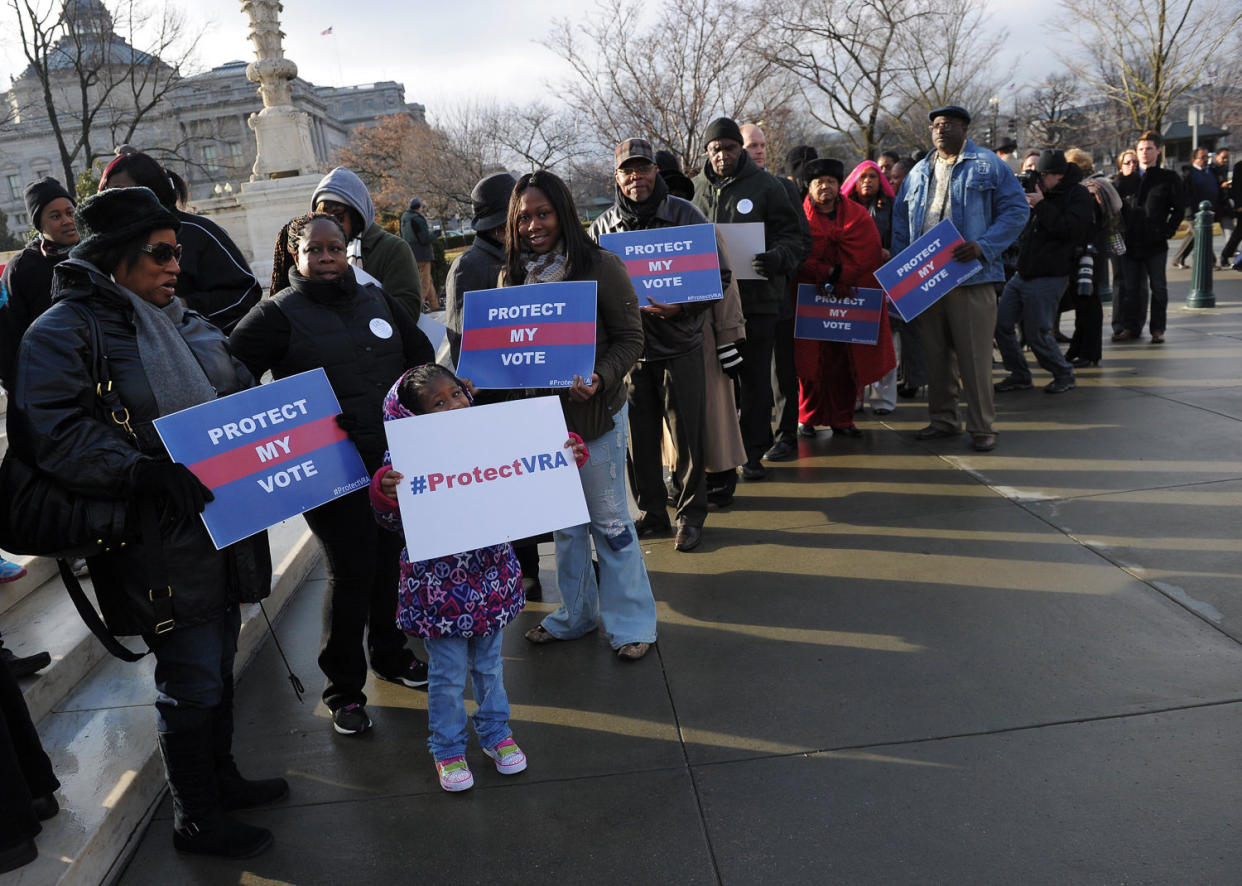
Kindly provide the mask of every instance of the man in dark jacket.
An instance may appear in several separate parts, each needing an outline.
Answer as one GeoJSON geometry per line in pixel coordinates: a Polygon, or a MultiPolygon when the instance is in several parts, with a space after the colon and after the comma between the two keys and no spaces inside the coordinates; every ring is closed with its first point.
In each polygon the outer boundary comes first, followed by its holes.
{"type": "MultiPolygon", "coordinates": [[[[643,355],[628,376],[631,484],[641,515],[634,525],[638,536],[670,531],[663,474],[662,442],[665,417],[676,447],[677,529],[674,547],[685,552],[698,546],[707,509],[707,491],[702,440],[706,421],[705,372],[702,351],[704,313],[712,303],[662,304],[653,301],[641,307],[644,336],[643,355]]],[[[648,140],[633,138],[621,142],[615,149],[615,202],[591,225],[590,236],[598,242],[602,234],[707,223],[705,218],[691,203],[668,194],[668,187],[657,171],[654,153],[648,140]]]]}
{"type": "Polygon", "coordinates": [[[1053,374],[1053,379],[1045,388],[1045,393],[1062,393],[1075,387],[1074,370],[1061,353],[1052,333],[1059,303],[1089,237],[1093,219],[1094,199],[1080,183],[1081,173],[1077,166],[1068,163],[1062,151],[1044,150],[1035,169],[1041,175],[1035,191],[1025,195],[1032,212],[1019,239],[1017,271],[1006,283],[998,307],[995,337],[1009,376],[993,386],[998,393],[1032,388],[1031,372],[1015,335],[1015,323],[1021,319],[1026,339],[1041,367],[1053,374]]]}
{"type": "Polygon", "coordinates": [[[739,279],[739,289],[747,327],[746,340],[742,350],[740,425],[748,459],[741,472],[747,480],[761,480],[767,475],[760,459],[773,443],[771,420],[773,401],[771,367],[777,323],[787,292],[787,278],[795,273],[810,250],[797,209],[793,206],[779,181],[752,161],[742,147],[743,137],[737,124],[729,118],[719,118],[710,123],[703,138],[708,158],[701,173],[695,177],[695,204],[709,221],[718,224],[760,222],[765,226],[765,251],[752,256],[729,256],[734,271],[747,264],[759,278],[739,279]]]}
{"type": "Polygon", "coordinates": [[[1124,176],[1119,180],[1118,192],[1122,199],[1125,225],[1126,254],[1121,257],[1123,283],[1117,321],[1112,342],[1137,341],[1147,320],[1149,284],[1151,307],[1150,331],[1153,343],[1163,343],[1168,299],[1166,276],[1168,241],[1176,231],[1184,215],[1185,199],[1182,183],[1175,173],[1160,167],[1159,162],[1162,140],[1159,134],[1149,130],[1141,135],[1136,146],[1140,170],[1138,175],[1124,176]]]}
{"type": "Polygon", "coordinates": [[[509,202],[516,180],[506,171],[483,178],[475,185],[471,193],[473,212],[472,226],[477,233],[472,245],[455,259],[449,271],[446,283],[445,319],[453,364],[459,360],[462,334],[463,300],[465,292],[497,288],[499,275],[505,260],[505,227],[509,202]]]}
{"type": "Polygon", "coordinates": [[[10,261],[0,276],[0,380],[8,392],[13,389],[18,346],[27,327],[50,306],[53,268],[68,256],[69,249],[78,243],[79,237],[74,221],[75,201],[56,179],[45,177],[27,185],[24,196],[31,224],[41,235],[10,261]]]}
{"type": "Polygon", "coordinates": [[[431,267],[434,256],[431,231],[427,221],[421,212],[422,200],[412,197],[407,210],[401,216],[400,225],[401,236],[411,248],[419,270],[421,288],[425,307],[435,311],[440,309],[438,293],[432,279],[431,267]]]}
{"type": "Polygon", "coordinates": [[[1195,239],[1193,219],[1202,201],[1207,201],[1214,212],[1217,211],[1221,189],[1215,173],[1209,167],[1210,154],[1207,148],[1201,147],[1195,150],[1191,166],[1184,172],[1183,183],[1187,203],[1186,216],[1190,221],[1190,229],[1180,248],[1174,258],[1173,267],[1182,269],[1186,268],[1185,260],[1194,247],[1195,239]]]}

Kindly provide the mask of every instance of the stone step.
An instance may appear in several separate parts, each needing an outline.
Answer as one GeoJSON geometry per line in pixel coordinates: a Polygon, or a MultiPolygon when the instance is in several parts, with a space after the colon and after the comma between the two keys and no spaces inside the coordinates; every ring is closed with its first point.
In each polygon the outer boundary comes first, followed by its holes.
{"type": "Polygon", "coordinates": [[[6,625],[8,618],[6,613],[50,579],[58,575],[55,561],[47,558],[24,555],[11,555],[6,552],[0,552],[0,556],[7,560],[21,564],[27,569],[27,575],[18,580],[0,584],[0,632],[6,635],[5,644],[10,645],[7,635],[8,629],[6,625]]]}
{"type": "MultiPolygon", "coordinates": [[[[4,877],[5,886],[72,886],[110,882],[122,868],[165,789],[154,733],[153,661],[150,656],[133,665],[111,657],[81,623],[57,575],[13,609],[14,649],[32,650],[31,642],[44,642],[55,658],[51,667],[21,683],[37,722],[39,732],[62,786],[57,793],[62,812],[42,825],[38,860],[4,877]]],[[[264,604],[273,621],[320,558],[320,548],[300,517],[269,530],[275,569],[272,594],[264,604]]],[[[266,622],[257,603],[243,606],[236,671],[240,676],[267,636],[266,622]]],[[[137,651],[145,648],[138,637],[121,641],[137,651]]],[[[314,683],[317,675],[300,674],[306,684],[314,683]]],[[[286,645],[295,640],[281,637],[286,645]]]]}

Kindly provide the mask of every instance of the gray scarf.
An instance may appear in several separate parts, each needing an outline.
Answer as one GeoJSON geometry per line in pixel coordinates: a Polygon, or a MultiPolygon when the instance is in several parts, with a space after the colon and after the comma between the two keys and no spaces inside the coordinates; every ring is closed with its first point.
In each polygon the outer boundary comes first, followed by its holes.
{"type": "Polygon", "coordinates": [[[133,308],[138,350],[144,371],[159,408],[159,415],[163,416],[216,399],[217,393],[182,334],[185,306],[176,296],[163,308],[158,307],[118,284],[117,289],[126,296],[133,308]]]}
{"type": "Polygon", "coordinates": [[[563,240],[558,240],[554,247],[546,253],[539,255],[532,252],[522,251],[521,257],[526,273],[526,283],[530,284],[537,283],[558,282],[564,280],[567,261],[563,240]]]}

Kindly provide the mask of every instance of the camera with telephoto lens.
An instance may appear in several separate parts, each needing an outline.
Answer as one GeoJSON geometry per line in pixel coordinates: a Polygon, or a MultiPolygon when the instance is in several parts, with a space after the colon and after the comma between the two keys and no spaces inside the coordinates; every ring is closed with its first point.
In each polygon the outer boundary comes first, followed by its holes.
{"type": "Polygon", "coordinates": [[[1042,175],[1034,169],[1022,171],[1017,175],[1024,192],[1029,193],[1035,193],[1042,175]]]}
{"type": "Polygon", "coordinates": [[[1091,295],[1094,290],[1094,259],[1096,252],[1094,245],[1088,245],[1085,252],[1079,259],[1077,273],[1077,294],[1081,296],[1091,295]]]}

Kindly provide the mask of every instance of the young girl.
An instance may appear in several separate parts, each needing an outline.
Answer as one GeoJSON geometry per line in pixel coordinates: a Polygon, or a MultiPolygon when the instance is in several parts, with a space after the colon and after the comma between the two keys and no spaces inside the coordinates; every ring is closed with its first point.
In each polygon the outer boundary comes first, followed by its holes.
{"type": "MultiPolygon", "coordinates": [[[[494,761],[500,774],[511,775],[526,769],[526,758],[513,739],[509,724],[509,708],[502,675],[502,630],[524,607],[522,572],[509,542],[412,563],[405,548],[400,553],[397,624],[403,631],[423,637],[429,660],[428,708],[430,732],[428,741],[442,788],[453,793],[473,787],[473,776],[464,757],[467,742],[466,715],[463,694],[468,670],[478,708],[472,721],[484,753],[494,761]]],[[[383,409],[384,421],[468,407],[473,404],[466,385],[442,365],[427,364],[405,372],[387,394],[383,409]]],[[[393,470],[388,456],[371,483],[371,503],[379,524],[397,533],[403,530],[395,493],[404,476],[393,470]]],[[[586,447],[576,434],[568,442],[580,467],[587,459],[586,447]]]]}

